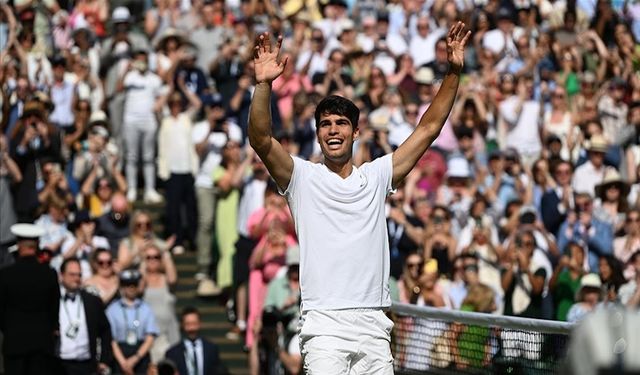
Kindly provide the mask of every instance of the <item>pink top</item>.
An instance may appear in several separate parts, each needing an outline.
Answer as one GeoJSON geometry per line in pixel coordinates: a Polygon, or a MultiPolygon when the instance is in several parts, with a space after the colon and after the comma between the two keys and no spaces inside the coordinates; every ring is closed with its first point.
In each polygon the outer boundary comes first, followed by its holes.
{"type": "Polygon", "coordinates": [[[280,76],[273,81],[272,86],[273,91],[278,95],[278,106],[281,116],[286,119],[290,119],[293,114],[293,99],[296,93],[303,91],[309,92],[313,90],[313,87],[310,80],[306,75],[302,76],[297,73],[295,73],[287,79],[282,76],[280,76]]]}

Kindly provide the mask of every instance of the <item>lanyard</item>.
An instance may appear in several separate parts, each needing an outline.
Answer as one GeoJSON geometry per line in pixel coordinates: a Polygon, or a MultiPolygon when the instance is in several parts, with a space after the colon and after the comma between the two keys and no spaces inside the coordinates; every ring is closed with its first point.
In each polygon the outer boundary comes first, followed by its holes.
{"type": "MultiPolygon", "coordinates": [[[[78,298],[77,312],[76,317],[76,321],[73,323],[78,323],[80,320],[80,309],[82,301],[80,299],[79,292],[76,296],[76,298],[78,298]]],[[[65,314],[69,322],[71,322],[71,317],[67,308],[67,301],[63,299],[63,303],[62,303],[65,314]]]]}
{"type": "MultiPolygon", "coordinates": [[[[133,329],[137,331],[138,326],[140,325],[139,316],[139,306],[135,306],[135,315],[133,323],[132,321],[133,329]]],[[[121,304],[121,308],[123,315],[124,321],[127,326],[127,330],[131,329],[126,312],[125,306],[121,304]]]]}

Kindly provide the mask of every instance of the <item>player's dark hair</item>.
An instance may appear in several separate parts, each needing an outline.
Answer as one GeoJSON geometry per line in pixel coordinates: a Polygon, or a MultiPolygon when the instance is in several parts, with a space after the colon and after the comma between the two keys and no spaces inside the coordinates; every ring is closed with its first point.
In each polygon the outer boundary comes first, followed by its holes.
{"type": "Polygon", "coordinates": [[[338,115],[347,117],[351,123],[353,129],[357,128],[358,124],[360,111],[356,105],[351,101],[343,97],[335,95],[330,95],[321,100],[317,106],[315,112],[315,118],[316,124],[319,124],[321,115],[338,115]]]}

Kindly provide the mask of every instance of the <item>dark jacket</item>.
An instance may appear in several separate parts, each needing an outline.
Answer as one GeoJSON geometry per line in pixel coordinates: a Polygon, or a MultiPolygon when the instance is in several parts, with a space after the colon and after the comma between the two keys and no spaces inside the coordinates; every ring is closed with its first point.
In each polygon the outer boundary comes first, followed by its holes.
{"type": "Polygon", "coordinates": [[[38,263],[35,257],[17,258],[16,263],[0,270],[0,329],[4,335],[3,352],[5,356],[18,356],[37,353],[53,356],[56,339],[56,335],[59,330],[59,313],[60,291],[56,272],[48,266],[38,263]]]}
{"type": "Polygon", "coordinates": [[[92,294],[85,291],[81,291],[80,295],[82,299],[85,313],[89,338],[89,343],[92,361],[95,361],[95,366],[99,362],[109,364],[112,360],[112,355],[111,344],[112,338],[110,325],[105,313],[103,304],[101,299],[92,294]],[[100,358],[97,357],[97,349],[98,339],[100,339],[100,358]]]}
{"type": "MultiPolygon", "coordinates": [[[[203,375],[219,375],[227,373],[222,369],[219,357],[219,352],[217,346],[203,338],[201,338],[203,349],[203,366],[204,368],[203,375]]],[[[180,342],[172,347],[166,352],[165,357],[173,362],[176,366],[180,374],[189,374],[185,357],[185,345],[183,339],[180,342]]]]}
{"type": "Polygon", "coordinates": [[[557,237],[561,225],[567,217],[567,212],[560,213],[558,207],[561,201],[555,190],[552,189],[544,193],[541,199],[541,214],[543,223],[546,229],[555,236],[557,237]]]}

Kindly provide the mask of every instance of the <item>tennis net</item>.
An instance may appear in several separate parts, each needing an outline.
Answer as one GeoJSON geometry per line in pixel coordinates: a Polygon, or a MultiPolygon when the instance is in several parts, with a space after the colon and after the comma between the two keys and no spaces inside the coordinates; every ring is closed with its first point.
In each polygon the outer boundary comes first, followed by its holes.
{"type": "Polygon", "coordinates": [[[479,374],[554,374],[565,356],[572,324],[562,322],[501,316],[487,314],[457,311],[403,304],[394,304],[391,309],[396,323],[392,335],[392,346],[395,361],[394,365],[396,374],[479,374]]]}

